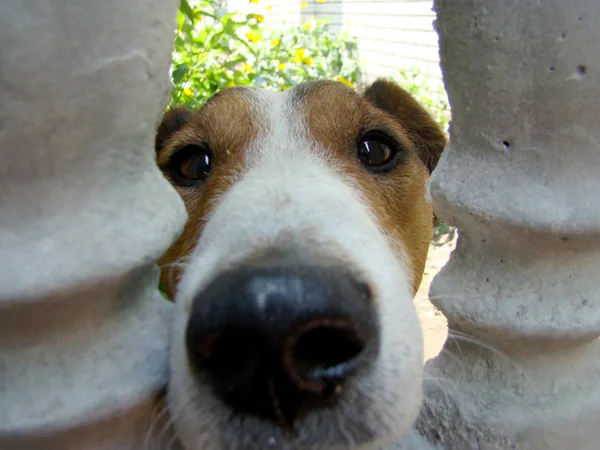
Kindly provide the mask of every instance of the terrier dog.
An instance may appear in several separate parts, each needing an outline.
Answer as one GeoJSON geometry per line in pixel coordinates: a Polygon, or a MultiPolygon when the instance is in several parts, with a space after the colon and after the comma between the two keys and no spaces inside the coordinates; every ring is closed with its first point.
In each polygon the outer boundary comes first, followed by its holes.
{"type": "Polygon", "coordinates": [[[167,402],[178,438],[186,450],[379,448],[406,435],[419,411],[422,392],[423,348],[421,330],[412,302],[423,275],[432,228],[432,209],[426,200],[425,185],[446,144],[444,132],[415,99],[394,83],[380,79],[360,93],[334,81],[307,82],[279,94],[256,88],[231,88],[214,95],[197,111],[176,107],[165,114],[156,134],[157,164],[184,200],[189,217],[183,233],[161,260],[162,265],[175,265],[174,278],[168,269],[162,274],[162,285],[176,306],[167,402]]]}

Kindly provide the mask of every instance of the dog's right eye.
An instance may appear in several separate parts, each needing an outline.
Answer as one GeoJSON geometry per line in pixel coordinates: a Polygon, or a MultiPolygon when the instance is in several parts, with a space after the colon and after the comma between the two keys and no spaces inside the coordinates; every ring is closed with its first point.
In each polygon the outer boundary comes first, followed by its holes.
{"type": "Polygon", "coordinates": [[[203,145],[191,144],[183,147],[175,152],[168,164],[168,170],[173,181],[181,185],[188,186],[194,185],[205,180],[211,171],[211,156],[207,146],[203,145]]]}
{"type": "Polygon", "coordinates": [[[369,131],[362,136],[357,143],[357,156],[362,165],[370,171],[374,173],[380,173],[388,171],[398,163],[399,159],[404,153],[401,148],[395,140],[385,133],[380,131],[369,131]]]}

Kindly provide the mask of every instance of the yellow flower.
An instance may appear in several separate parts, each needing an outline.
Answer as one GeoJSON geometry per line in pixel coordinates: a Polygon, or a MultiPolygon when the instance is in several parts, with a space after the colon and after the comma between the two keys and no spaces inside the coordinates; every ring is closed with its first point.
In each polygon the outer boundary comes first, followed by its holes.
{"type": "Polygon", "coordinates": [[[285,69],[285,64],[281,63],[277,65],[277,69],[281,71],[285,69]]]}
{"type": "Polygon", "coordinates": [[[257,14],[253,14],[255,13],[249,15],[249,16],[257,21],[257,23],[262,23],[264,20],[264,16],[257,14]]]}
{"type": "Polygon", "coordinates": [[[314,0],[318,3],[324,3],[327,1],[325,0],[314,0]]]}
{"type": "Polygon", "coordinates": [[[270,45],[272,46],[276,46],[280,44],[280,40],[278,39],[271,41],[270,45]]]}
{"type": "Polygon", "coordinates": [[[251,73],[252,72],[252,68],[249,64],[245,63],[244,62],[243,67],[244,71],[248,73],[251,73]]]}
{"type": "Polygon", "coordinates": [[[295,64],[301,62],[307,65],[312,65],[313,61],[311,57],[306,55],[305,53],[305,49],[303,48],[299,48],[294,52],[294,56],[292,60],[295,64]]]}
{"type": "Polygon", "coordinates": [[[302,26],[302,30],[310,30],[312,27],[310,23],[307,23],[302,26]]]}
{"type": "Polygon", "coordinates": [[[202,17],[202,15],[201,11],[197,10],[195,10],[194,13],[194,17],[197,21],[201,21],[202,17]]]}
{"type": "Polygon", "coordinates": [[[250,3],[258,4],[258,0],[249,0],[250,3]]]}
{"type": "Polygon", "coordinates": [[[350,87],[353,87],[353,83],[349,80],[343,77],[339,77],[338,76],[337,81],[342,83],[350,87]]]}
{"type": "Polygon", "coordinates": [[[257,43],[260,37],[258,34],[253,31],[251,31],[247,33],[246,32],[245,36],[247,39],[253,43],[257,43]]]}
{"type": "Polygon", "coordinates": [[[268,11],[270,11],[272,9],[272,5],[269,5],[264,8],[268,11]]]}
{"type": "Polygon", "coordinates": [[[183,89],[183,94],[188,97],[190,97],[192,95],[192,91],[189,87],[185,87],[187,88],[183,89]]]}
{"type": "Polygon", "coordinates": [[[300,8],[306,8],[308,6],[308,2],[301,2],[300,4],[300,8]]]}
{"type": "Polygon", "coordinates": [[[231,80],[227,82],[226,87],[234,87],[235,85],[235,83],[231,80]]]}

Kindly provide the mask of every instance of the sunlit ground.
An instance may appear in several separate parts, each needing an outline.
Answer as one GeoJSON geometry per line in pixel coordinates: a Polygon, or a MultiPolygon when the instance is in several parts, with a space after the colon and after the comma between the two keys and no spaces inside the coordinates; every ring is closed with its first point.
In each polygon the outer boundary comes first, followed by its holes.
{"type": "Polygon", "coordinates": [[[414,301],[421,323],[424,335],[424,356],[426,360],[437,355],[441,349],[446,338],[447,332],[447,326],[446,321],[442,314],[434,307],[428,299],[428,293],[431,282],[433,278],[446,263],[456,243],[456,236],[446,234],[438,239],[434,239],[430,247],[428,258],[422,283],[414,301]]]}

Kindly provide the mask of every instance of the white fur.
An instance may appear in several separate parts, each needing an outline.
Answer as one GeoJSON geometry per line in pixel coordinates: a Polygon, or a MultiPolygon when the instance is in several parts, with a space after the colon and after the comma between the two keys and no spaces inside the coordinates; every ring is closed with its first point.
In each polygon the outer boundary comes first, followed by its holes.
{"type": "Polygon", "coordinates": [[[174,326],[168,402],[178,436],[184,447],[190,450],[303,449],[319,449],[348,448],[375,449],[406,434],[417,414],[421,399],[422,365],[422,340],[418,319],[413,307],[405,256],[392,250],[396,248],[371,214],[358,188],[338,170],[335,163],[316,142],[311,141],[305,129],[299,108],[291,109],[292,92],[273,93],[253,89],[247,96],[261,123],[259,134],[248,150],[245,169],[231,188],[216,201],[180,284],[176,300],[176,318],[174,326]],[[221,271],[240,261],[251,252],[281,240],[322,250],[327,249],[372,280],[377,296],[382,330],[380,354],[371,371],[345,385],[339,405],[332,409],[311,412],[295,426],[299,433],[294,437],[287,436],[272,423],[250,416],[236,414],[212,395],[211,387],[191,375],[185,348],[184,334],[193,297],[221,271]]]}

